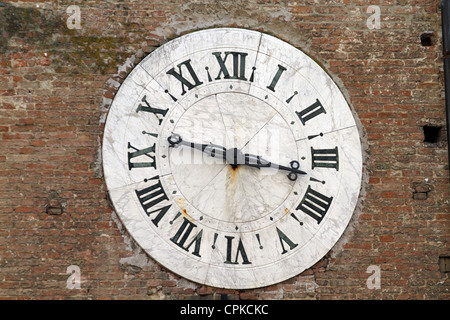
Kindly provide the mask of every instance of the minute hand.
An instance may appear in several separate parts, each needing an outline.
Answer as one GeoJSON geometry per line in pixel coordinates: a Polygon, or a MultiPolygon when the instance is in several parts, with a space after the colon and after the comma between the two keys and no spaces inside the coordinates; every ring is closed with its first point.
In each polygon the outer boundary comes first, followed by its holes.
{"type": "Polygon", "coordinates": [[[302,175],[307,174],[305,171],[299,170],[299,166],[300,166],[298,161],[294,160],[290,162],[290,167],[279,165],[266,160],[259,156],[249,154],[245,154],[244,157],[245,161],[245,165],[258,168],[268,168],[268,167],[289,172],[288,177],[291,181],[295,181],[297,179],[297,175],[300,174],[302,175]]]}
{"type": "Polygon", "coordinates": [[[226,150],[224,147],[212,144],[201,144],[187,141],[182,139],[180,135],[173,133],[172,134],[172,135],[168,137],[168,141],[170,146],[172,147],[176,147],[180,145],[182,145],[195,149],[199,150],[209,155],[210,156],[225,159],[225,156],[226,150]]]}

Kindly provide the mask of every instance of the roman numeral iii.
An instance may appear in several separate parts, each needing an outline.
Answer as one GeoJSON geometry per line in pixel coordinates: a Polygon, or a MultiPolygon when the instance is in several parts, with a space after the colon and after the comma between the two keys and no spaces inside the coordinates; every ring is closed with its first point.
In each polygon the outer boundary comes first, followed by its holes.
{"type": "Polygon", "coordinates": [[[339,170],[339,166],[338,147],[336,147],[332,149],[315,149],[311,146],[312,165],[312,169],[315,169],[316,167],[329,168],[333,168],[337,171],[339,170]]]}

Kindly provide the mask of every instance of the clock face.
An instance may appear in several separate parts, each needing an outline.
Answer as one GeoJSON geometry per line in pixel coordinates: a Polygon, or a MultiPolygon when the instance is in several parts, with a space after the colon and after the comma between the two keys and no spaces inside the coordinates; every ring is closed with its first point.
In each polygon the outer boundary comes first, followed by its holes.
{"type": "Polygon", "coordinates": [[[153,258],[171,271],[193,281],[211,286],[238,289],[262,287],[291,278],[313,265],[330,250],[343,233],[355,209],[361,185],[362,157],[359,132],[350,108],[336,85],[323,69],[301,51],[280,40],[262,33],[242,29],[220,28],[196,32],[178,38],[158,48],[135,67],[122,84],[115,97],[106,120],[103,143],[103,163],[105,179],[113,205],[122,222],[137,243],[153,258]]]}

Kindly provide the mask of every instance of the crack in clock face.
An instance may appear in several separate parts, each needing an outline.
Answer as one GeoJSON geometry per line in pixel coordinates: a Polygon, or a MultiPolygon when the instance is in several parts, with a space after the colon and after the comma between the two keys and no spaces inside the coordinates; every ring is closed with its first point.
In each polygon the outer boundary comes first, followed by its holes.
{"type": "MultiPolygon", "coordinates": [[[[264,218],[278,208],[292,191],[294,183],[285,177],[286,175],[275,170],[254,168],[241,165],[233,166],[220,159],[214,158],[192,149],[172,149],[170,156],[172,172],[174,179],[185,199],[201,212],[217,220],[236,223],[243,223],[264,218]]],[[[219,93],[207,97],[195,103],[177,120],[173,131],[190,141],[197,143],[211,143],[223,146],[227,149],[236,148],[241,152],[262,155],[266,159],[275,162],[287,163],[298,156],[294,138],[288,125],[277,111],[264,101],[241,93],[219,93]]]]}

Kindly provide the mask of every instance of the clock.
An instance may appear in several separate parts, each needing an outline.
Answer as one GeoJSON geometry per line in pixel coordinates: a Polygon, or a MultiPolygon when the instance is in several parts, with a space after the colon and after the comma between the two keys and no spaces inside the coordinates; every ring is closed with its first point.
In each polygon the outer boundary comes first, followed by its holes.
{"type": "Polygon", "coordinates": [[[167,269],[194,282],[215,287],[241,289],[262,287],[283,281],[299,274],[327,254],[344,232],[354,212],[360,191],[362,172],[362,152],[359,131],[353,114],[346,100],[335,83],[321,67],[304,53],[287,43],[267,34],[238,28],[215,28],[191,33],[172,40],[153,51],[132,70],[118,90],[106,118],[102,149],[104,178],[115,210],[129,233],[145,252],[167,269]]]}

